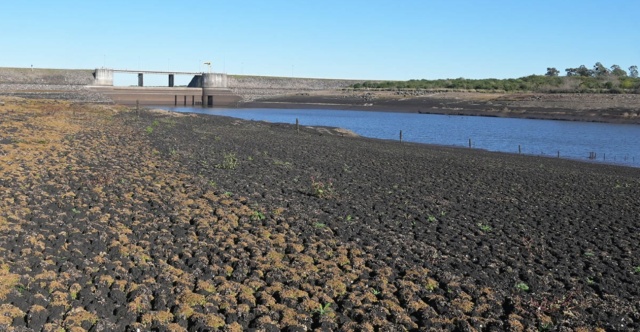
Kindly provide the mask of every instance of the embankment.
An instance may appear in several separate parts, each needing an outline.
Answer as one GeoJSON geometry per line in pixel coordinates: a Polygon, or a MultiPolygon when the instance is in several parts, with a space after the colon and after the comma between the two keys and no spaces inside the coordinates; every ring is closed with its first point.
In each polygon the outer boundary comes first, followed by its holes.
{"type": "Polygon", "coordinates": [[[99,93],[87,88],[93,81],[92,70],[76,69],[52,69],[30,68],[0,68],[0,95],[14,96],[18,97],[48,99],[59,99],[80,102],[110,102],[110,99],[99,93]]]}
{"type": "Polygon", "coordinates": [[[247,102],[274,96],[301,95],[305,95],[313,92],[331,90],[338,90],[347,87],[356,83],[361,83],[361,80],[328,79],[306,78],[280,77],[228,75],[228,79],[229,87],[234,94],[241,96],[243,101],[247,102]]]}

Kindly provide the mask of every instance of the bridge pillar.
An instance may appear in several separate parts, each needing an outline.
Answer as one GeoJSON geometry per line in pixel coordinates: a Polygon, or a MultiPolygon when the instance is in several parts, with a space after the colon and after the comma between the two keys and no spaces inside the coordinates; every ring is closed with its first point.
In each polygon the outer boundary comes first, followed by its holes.
{"type": "Polygon", "coordinates": [[[170,87],[174,87],[174,74],[169,74],[168,79],[168,86],[170,87]]]}
{"type": "Polygon", "coordinates": [[[143,86],[143,73],[138,73],[138,86],[141,87],[143,86]]]}
{"type": "Polygon", "coordinates": [[[100,86],[113,86],[113,71],[112,69],[100,68],[101,69],[96,69],[93,74],[94,78],[94,80],[93,85],[100,86]]]}

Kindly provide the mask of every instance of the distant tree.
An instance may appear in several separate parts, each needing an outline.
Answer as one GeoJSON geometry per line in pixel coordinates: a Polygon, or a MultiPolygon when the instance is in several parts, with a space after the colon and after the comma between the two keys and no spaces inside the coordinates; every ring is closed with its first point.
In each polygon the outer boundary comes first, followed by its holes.
{"type": "Polygon", "coordinates": [[[634,65],[633,65],[629,67],[629,76],[633,78],[638,78],[638,66],[634,65]]]}
{"type": "Polygon", "coordinates": [[[619,66],[618,65],[614,65],[612,66],[611,67],[611,75],[619,77],[623,77],[627,76],[627,72],[619,66]]]}
{"type": "Polygon", "coordinates": [[[582,65],[580,67],[576,68],[569,68],[565,69],[567,77],[568,76],[577,76],[588,77],[593,76],[593,71],[589,69],[586,66],[582,65]]]}
{"type": "Polygon", "coordinates": [[[580,67],[576,69],[576,73],[580,76],[585,77],[589,77],[593,76],[594,72],[593,71],[588,69],[585,65],[581,65],[580,67]]]}
{"type": "Polygon", "coordinates": [[[625,77],[627,76],[627,72],[620,68],[620,66],[614,64],[614,65],[611,66],[611,74],[618,77],[625,77]]]}
{"type": "Polygon", "coordinates": [[[609,71],[602,63],[598,62],[594,65],[593,73],[594,75],[595,76],[599,77],[606,76],[610,73],[609,71]]]}
{"type": "Polygon", "coordinates": [[[548,67],[545,76],[558,76],[560,72],[554,67],[548,67]]]}

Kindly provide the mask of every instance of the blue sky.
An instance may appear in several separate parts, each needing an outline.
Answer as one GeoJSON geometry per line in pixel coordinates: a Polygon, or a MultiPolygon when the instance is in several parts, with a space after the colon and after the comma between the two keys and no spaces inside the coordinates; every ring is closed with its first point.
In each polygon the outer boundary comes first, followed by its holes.
{"type": "Polygon", "coordinates": [[[212,61],[214,72],[226,72],[230,74],[394,80],[452,78],[512,78],[545,73],[547,67],[557,67],[564,75],[564,69],[583,64],[591,68],[598,60],[608,67],[616,63],[625,69],[640,62],[640,0],[463,0],[437,1],[423,0],[367,1],[331,0],[286,0],[134,1],[130,0],[26,1],[4,1],[0,8],[0,67],[96,68],[104,66],[121,69],[204,71],[203,61],[212,61]]]}

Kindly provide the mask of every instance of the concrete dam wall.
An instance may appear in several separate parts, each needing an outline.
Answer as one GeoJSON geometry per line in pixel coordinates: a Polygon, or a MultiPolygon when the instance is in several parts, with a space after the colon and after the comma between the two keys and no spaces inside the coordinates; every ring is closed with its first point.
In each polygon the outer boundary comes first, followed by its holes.
{"type": "Polygon", "coordinates": [[[313,78],[299,78],[279,77],[228,75],[228,82],[229,87],[233,93],[242,97],[243,101],[251,101],[262,98],[267,97],[288,95],[323,90],[334,90],[344,88],[357,83],[362,83],[362,80],[319,79],[313,78]]]}
{"type": "MultiPolygon", "coordinates": [[[[137,94],[141,95],[139,99],[151,102],[155,98],[159,104],[190,104],[198,93],[181,88],[177,88],[173,91],[166,87],[114,87],[110,90],[106,89],[89,88],[94,82],[94,70],[76,69],[0,68],[0,94],[37,98],[66,99],[87,102],[119,102],[117,94],[125,94],[124,90],[132,90],[126,92],[125,103],[135,103],[137,94]],[[158,97],[149,97],[153,95],[158,97]]],[[[228,88],[223,94],[225,98],[218,98],[223,104],[216,102],[214,106],[228,106],[243,102],[258,100],[266,97],[283,96],[314,91],[342,89],[363,80],[354,80],[324,79],[236,75],[227,75],[227,84],[228,88]]]]}

